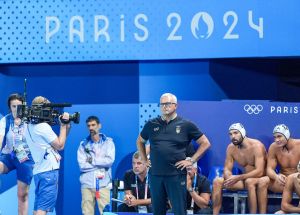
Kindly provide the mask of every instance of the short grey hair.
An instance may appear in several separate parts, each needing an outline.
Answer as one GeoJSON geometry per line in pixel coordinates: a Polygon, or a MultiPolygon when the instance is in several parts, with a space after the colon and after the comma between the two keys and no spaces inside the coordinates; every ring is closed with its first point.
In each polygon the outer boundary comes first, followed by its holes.
{"type": "Polygon", "coordinates": [[[132,159],[137,159],[141,160],[141,157],[138,151],[137,151],[133,154],[132,159]]]}
{"type": "Polygon", "coordinates": [[[177,97],[173,94],[169,93],[165,93],[161,95],[160,100],[164,97],[168,97],[171,98],[172,101],[177,104],[177,97]]]}

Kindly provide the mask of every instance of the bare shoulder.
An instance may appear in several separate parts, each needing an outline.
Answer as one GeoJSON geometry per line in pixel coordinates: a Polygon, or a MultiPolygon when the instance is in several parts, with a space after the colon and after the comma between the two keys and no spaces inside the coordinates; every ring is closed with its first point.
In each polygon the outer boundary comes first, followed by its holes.
{"type": "Polygon", "coordinates": [[[300,146],[300,139],[293,139],[295,144],[295,145],[300,146]]]}
{"type": "Polygon", "coordinates": [[[265,151],[266,149],[265,150],[265,145],[260,141],[256,139],[253,139],[249,138],[249,141],[254,149],[254,150],[261,151],[261,150],[265,151]]]}
{"type": "Polygon", "coordinates": [[[234,153],[236,146],[235,148],[234,144],[230,143],[227,147],[226,154],[228,155],[232,155],[234,153]]]}
{"type": "Polygon", "coordinates": [[[276,143],[274,142],[269,146],[268,153],[268,154],[272,153],[270,154],[275,154],[278,148],[277,146],[276,148],[276,143]]]}

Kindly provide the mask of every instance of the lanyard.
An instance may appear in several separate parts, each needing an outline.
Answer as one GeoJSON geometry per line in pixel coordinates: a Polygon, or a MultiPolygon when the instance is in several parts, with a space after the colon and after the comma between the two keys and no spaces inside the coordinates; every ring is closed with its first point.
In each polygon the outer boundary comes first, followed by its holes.
{"type": "MultiPolygon", "coordinates": [[[[145,192],[144,199],[147,199],[147,194],[148,188],[147,190],[148,186],[148,173],[147,171],[146,180],[145,186],[145,190],[144,194],[145,192]]],[[[136,187],[136,195],[137,195],[136,199],[139,199],[138,188],[138,184],[137,175],[135,175],[136,187]]]]}
{"type": "MultiPolygon", "coordinates": [[[[195,174],[193,181],[193,191],[195,191],[196,192],[195,188],[196,190],[196,188],[197,174],[195,174]]],[[[192,197],[191,200],[192,198],[191,203],[191,207],[193,210],[194,206],[194,200],[192,197]]]]}
{"type": "Polygon", "coordinates": [[[16,144],[16,140],[16,135],[18,135],[19,137],[17,137],[18,138],[20,138],[21,141],[21,138],[24,138],[22,137],[19,136],[21,135],[23,135],[23,129],[24,129],[22,125],[23,124],[17,125],[15,125],[14,121],[12,121],[10,126],[11,128],[12,134],[12,138],[13,144],[12,142],[13,148],[14,148],[16,144]]]}

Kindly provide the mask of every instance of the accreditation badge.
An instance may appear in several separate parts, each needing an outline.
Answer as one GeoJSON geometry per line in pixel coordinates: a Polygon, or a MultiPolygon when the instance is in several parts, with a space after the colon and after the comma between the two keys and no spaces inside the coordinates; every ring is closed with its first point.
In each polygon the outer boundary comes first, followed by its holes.
{"type": "Polygon", "coordinates": [[[25,149],[25,145],[26,144],[22,143],[21,144],[20,143],[14,151],[15,151],[15,154],[20,163],[22,163],[29,159],[28,156],[28,154],[25,149]]]}
{"type": "Polygon", "coordinates": [[[145,206],[138,206],[138,213],[147,213],[147,207],[145,206]]]}
{"type": "Polygon", "coordinates": [[[176,126],[176,132],[178,135],[181,131],[181,126],[176,126]]]}
{"type": "Polygon", "coordinates": [[[188,209],[187,212],[187,214],[193,214],[193,210],[192,209],[188,209]]]}

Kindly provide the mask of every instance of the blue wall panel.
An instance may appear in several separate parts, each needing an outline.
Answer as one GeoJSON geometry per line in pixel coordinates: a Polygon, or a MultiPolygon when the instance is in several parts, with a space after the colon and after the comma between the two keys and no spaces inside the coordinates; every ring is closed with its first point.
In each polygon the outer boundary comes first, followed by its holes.
{"type": "Polygon", "coordinates": [[[159,103],[159,99],[162,94],[166,92],[174,93],[180,100],[218,100],[227,98],[220,87],[212,78],[209,73],[209,61],[190,61],[186,62],[148,62],[140,64],[140,89],[139,87],[140,95],[140,102],[146,102],[159,103]]]}

